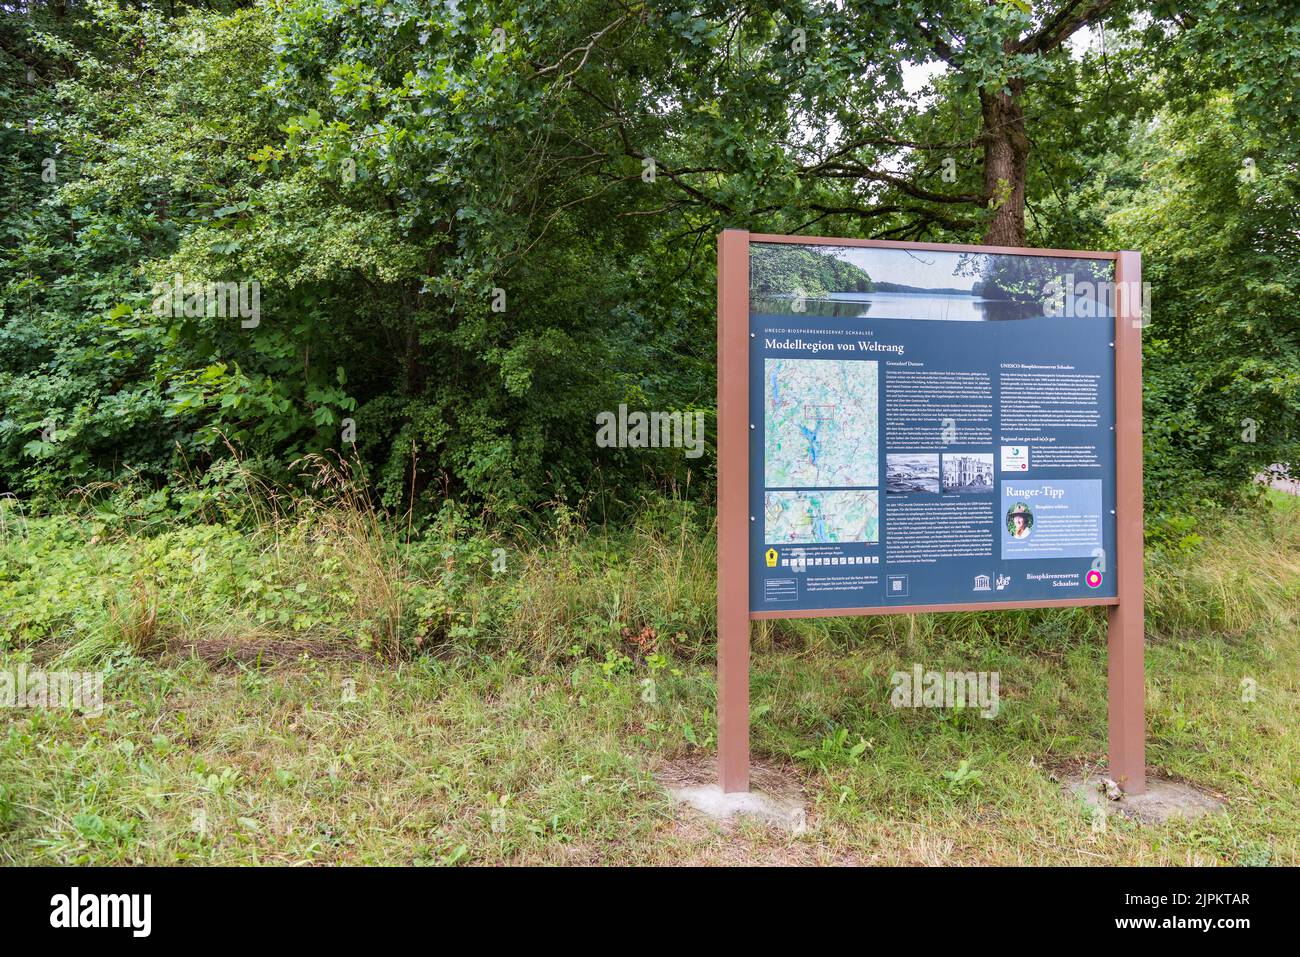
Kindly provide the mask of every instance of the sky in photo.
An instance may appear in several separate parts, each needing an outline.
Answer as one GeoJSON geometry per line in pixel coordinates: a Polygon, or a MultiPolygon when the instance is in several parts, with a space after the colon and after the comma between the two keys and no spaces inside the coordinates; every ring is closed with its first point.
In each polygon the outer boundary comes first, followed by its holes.
{"type": "Polygon", "coordinates": [[[979,276],[967,267],[971,275],[955,275],[958,265],[963,258],[961,254],[928,251],[867,248],[839,248],[834,251],[836,257],[864,269],[873,281],[898,283],[907,285],[930,288],[942,287],[969,290],[979,276]]]}

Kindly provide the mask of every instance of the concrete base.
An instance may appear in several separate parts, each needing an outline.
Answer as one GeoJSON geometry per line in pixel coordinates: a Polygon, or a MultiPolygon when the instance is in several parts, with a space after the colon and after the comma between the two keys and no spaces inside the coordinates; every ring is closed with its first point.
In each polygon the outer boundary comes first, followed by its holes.
{"type": "Polygon", "coordinates": [[[1099,809],[1103,814],[1119,814],[1144,824],[1160,824],[1175,819],[1189,820],[1224,811],[1223,800],[1187,784],[1155,778],[1148,774],[1147,791],[1139,796],[1122,793],[1102,772],[1074,776],[1063,783],[1063,790],[1079,800],[1094,813],[1099,809]]]}
{"type": "Polygon", "coordinates": [[[805,812],[800,804],[759,791],[724,793],[717,784],[670,789],[669,793],[677,803],[685,804],[713,819],[723,821],[739,816],[747,817],[780,827],[795,834],[803,834],[807,827],[805,812]]]}

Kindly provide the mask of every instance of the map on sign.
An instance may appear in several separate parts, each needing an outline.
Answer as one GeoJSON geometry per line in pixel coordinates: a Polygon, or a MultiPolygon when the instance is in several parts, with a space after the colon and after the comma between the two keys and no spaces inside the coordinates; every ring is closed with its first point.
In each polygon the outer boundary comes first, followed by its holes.
{"type": "Polygon", "coordinates": [[[867,543],[878,542],[878,491],[808,491],[770,491],[765,494],[765,536],[768,544],[867,543]]]}
{"type": "Polygon", "coordinates": [[[840,488],[878,485],[879,464],[877,446],[878,422],[877,362],[852,360],[767,358],[764,364],[765,452],[764,484],[769,488],[840,488]]]}

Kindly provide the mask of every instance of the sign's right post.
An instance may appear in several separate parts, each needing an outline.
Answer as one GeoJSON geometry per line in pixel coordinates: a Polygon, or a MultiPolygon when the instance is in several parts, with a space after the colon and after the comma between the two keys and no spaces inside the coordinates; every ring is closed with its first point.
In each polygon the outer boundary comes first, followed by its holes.
{"type": "Polygon", "coordinates": [[[1115,359],[1116,414],[1116,528],[1118,604],[1108,609],[1108,753],[1110,776],[1127,793],[1140,794],[1146,791],[1145,738],[1143,467],[1141,345],[1143,320],[1140,252],[1121,251],[1116,262],[1115,359]]]}

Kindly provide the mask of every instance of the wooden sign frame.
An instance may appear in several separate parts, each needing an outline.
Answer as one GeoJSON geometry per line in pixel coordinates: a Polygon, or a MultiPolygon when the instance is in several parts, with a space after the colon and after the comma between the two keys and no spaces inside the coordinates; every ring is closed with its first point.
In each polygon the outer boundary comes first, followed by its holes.
{"type": "Polygon", "coordinates": [[[749,624],[754,619],[1108,605],[1108,740],[1109,774],[1127,793],[1145,792],[1143,501],[1142,463],[1141,296],[1118,295],[1114,312],[1115,470],[1117,597],[898,606],[780,612],[751,612],[749,596],[749,468],[750,244],[754,242],[1114,260],[1116,290],[1141,289],[1141,254],[1134,251],[1106,252],[759,234],[724,229],[718,240],[718,357],[717,361],[718,533],[718,775],[723,793],[749,791],[749,624]]]}

